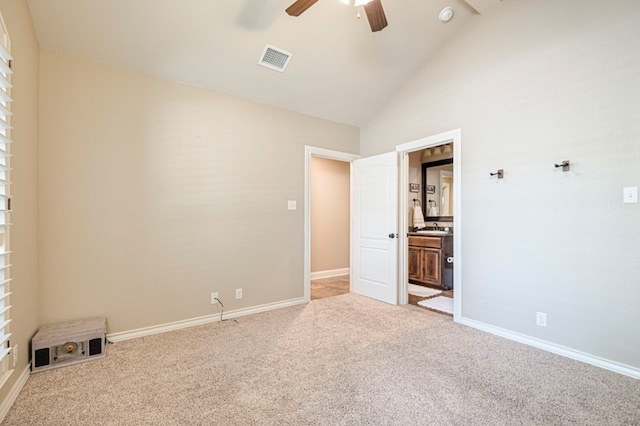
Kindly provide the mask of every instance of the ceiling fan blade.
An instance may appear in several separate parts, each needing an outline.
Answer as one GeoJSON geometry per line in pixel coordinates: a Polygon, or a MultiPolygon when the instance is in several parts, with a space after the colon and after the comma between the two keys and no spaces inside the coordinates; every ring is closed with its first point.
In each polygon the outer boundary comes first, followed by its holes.
{"type": "Polygon", "coordinates": [[[365,5],[364,7],[372,32],[380,31],[385,28],[388,24],[381,1],[382,0],[373,0],[365,5]]]}
{"type": "Polygon", "coordinates": [[[297,0],[286,9],[287,13],[292,16],[298,16],[301,14],[318,1],[319,0],[297,0]]]}

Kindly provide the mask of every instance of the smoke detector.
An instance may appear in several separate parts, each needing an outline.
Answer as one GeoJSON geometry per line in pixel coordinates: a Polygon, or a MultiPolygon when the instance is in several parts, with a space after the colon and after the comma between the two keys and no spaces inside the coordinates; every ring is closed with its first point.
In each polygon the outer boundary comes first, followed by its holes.
{"type": "Polygon", "coordinates": [[[452,7],[446,7],[440,12],[439,17],[440,21],[444,22],[448,22],[453,18],[454,12],[452,7]]]}
{"type": "Polygon", "coordinates": [[[276,71],[283,72],[287,66],[292,56],[292,54],[274,46],[267,44],[261,55],[257,65],[263,66],[276,71]]]}

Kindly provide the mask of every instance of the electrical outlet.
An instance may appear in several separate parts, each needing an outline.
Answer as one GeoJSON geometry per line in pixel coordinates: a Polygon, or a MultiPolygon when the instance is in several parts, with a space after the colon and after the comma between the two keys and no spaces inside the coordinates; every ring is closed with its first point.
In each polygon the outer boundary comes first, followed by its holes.
{"type": "Polygon", "coordinates": [[[13,368],[14,366],[14,369],[18,362],[18,345],[15,345],[12,350],[12,354],[13,368]]]}
{"type": "Polygon", "coordinates": [[[242,288],[237,288],[236,291],[235,298],[238,299],[242,299],[243,295],[243,291],[242,288]]]}
{"type": "Polygon", "coordinates": [[[218,299],[218,292],[212,292],[211,295],[211,304],[217,304],[218,302],[219,301],[215,299],[218,299]]]}
{"type": "Polygon", "coordinates": [[[537,312],[536,315],[536,325],[543,327],[546,327],[547,325],[547,314],[542,312],[537,312]]]}

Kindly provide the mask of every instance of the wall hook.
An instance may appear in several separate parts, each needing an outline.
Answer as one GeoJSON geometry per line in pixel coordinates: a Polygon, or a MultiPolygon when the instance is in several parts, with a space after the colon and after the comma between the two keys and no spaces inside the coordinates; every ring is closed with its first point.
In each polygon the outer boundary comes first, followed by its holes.
{"type": "Polygon", "coordinates": [[[558,168],[562,167],[562,171],[569,171],[570,169],[570,162],[569,160],[565,160],[560,164],[554,164],[555,168],[558,168]]]}
{"type": "Polygon", "coordinates": [[[490,176],[497,176],[499,180],[500,179],[503,179],[504,175],[504,173],[503,169],[499,169],[498,171],[494,173],[490,173],[490,176]]]}

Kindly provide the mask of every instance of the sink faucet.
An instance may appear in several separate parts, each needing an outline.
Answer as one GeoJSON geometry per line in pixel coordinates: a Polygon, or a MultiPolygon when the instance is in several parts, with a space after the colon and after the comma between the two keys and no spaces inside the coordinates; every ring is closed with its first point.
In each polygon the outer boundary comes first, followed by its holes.
{"type": "Polygon", "coordinates": [[[435,222],[433,223],[434,227],[435,230],[439,230],[438,224],[439,223],[435,222]]]}

